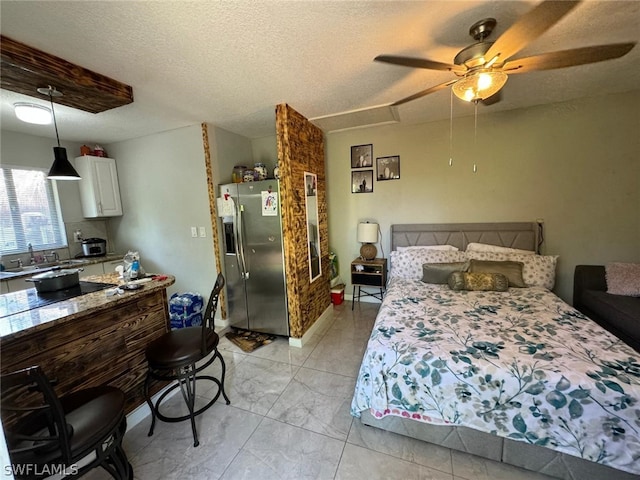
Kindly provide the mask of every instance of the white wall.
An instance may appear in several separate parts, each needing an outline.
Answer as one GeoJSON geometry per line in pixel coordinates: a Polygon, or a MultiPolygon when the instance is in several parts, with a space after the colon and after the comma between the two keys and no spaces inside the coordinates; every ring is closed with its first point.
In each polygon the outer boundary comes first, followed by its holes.
{"type": "Polygon", "coordinates": [[[254,161],[264,163],[267,168],[269,178],[273,177],[273,171],[278,162],[277,140],[275,135],[251,140],[254,161]]]}
{"type": "Polygon", "coordinates": [[[474,143],[473,116],[454,120],[453,149],[454,165],[449,167],[449,120],[412,126],[399,124],[330,134],[326,137],[328,206],[330,246],[338,254],[341,277],[349,283],[349,263],[360,254],[355,232],[358,221],[371,220],[380,223],[384,252],[388,257],[390,225],[397,223],[532,221],[542,217],[545,223],[545,241],[543,253],[560,255],[556,291],[564,300],[572,301],[573,270],[576,264],[600,264],[610,261],[640,261],[640,91],[479,116],[476,147],[474,143]],[[373,143],[374,157],[400,155],[400,180],[374,182],[374,192],[369,194],[350,194],[350,146],[373,143]],[[478,166],[478,173],[471,172],[474,160],[478,166]]]}
{"type": "Polygon", "coordinates": [[[122,217],[111,220],[112,235],[119,251],[139,250],[142,264],[146,271],[167,273],[176,276],[176,283],[168,289],[168,293],[192,291],[200,293],[207,299],[215,281],[217,273],[215,265],[201,125],[187,127],[116,143],[106,146],[110,156],[116,158],[124,213],[122,217]],[[191,238],[191,226],[205,226],[206,238],[191,238]]]}
{"type": "MultiPolygon", "coordinates": [[[[10,165],[36,167],[49,170],[54,160],[53,147],[58,145],[55,139],[30,135],[2,130],[1,135],[1,152],[3,165],[10,165]]],[[[74,181],[57,181],[59,195],[64,222],[73,222],[83,220],[78,183],[74,181]]],[[[80,154],[80,144],[61,141],[61,146],[67,149],[68,157],[71,161],[80,154]]]]}
{"type": "MultiPolygon", "coordinates": [[[[84,219],[82,212],[78,182],[74,181],[52,181],[58,191],[61,211],[69,247],[56,250],[61,258],[69,258],[82,253],[81,243],[74,243],[72,239],[72,232],[79,229],[85,238],[99,237],[107,239],[107,247],[110,252],[114,252],[115,250],[108,232],[108,219],[84,219]]],[[[1,131],[1,152],[3,165],[8,165],[36,167],[48,170],[53,162],[53,146],[57,144],[54,139],[25,134],[6,131],[1,131]]],[[[66,147],[69,160],[75,164],[75,157],[80,155],[80,143],[61,142],[61,146],[66,147]]],[[[6,256],[8,261],[19,257],[28,262],[28,257],[23,254],[6,256]]]]}
{"type": "Polygon", "coordinates": [[[232,173],[234,165],[240,165],[250,168],[254,165],[251,141],[247,138],[216,127],[212,125],[208,125],[209,139],[210,143],[213,168],[213,175],[215,186],[232,182],[232,173]]]}

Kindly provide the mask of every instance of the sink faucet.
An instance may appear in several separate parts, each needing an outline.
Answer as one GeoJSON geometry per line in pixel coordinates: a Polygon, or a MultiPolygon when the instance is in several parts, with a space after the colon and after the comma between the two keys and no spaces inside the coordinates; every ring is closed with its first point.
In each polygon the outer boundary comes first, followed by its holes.
{"type": "Polygon", "coordinates": [[[35,265],[36,263],[36,259],[34,256],[33,247],[31,243],[30,244],[29,242],[28,247],[30,258],[30,263],[31,265],[35,265]]]}
{"type": "Polygon", "coordinates": [[[51,257],[53,258],[53,262],[58,262],[59,260],[59,256],[57,252],[52,250],[49,254],[44,254],[43,257],[47,260],[51,257]]]}
{"type": "Polygon", "coordinates": [[[19,258],[15,260],[10,260],[11,263],[16,263],[18,264],[18,268],[22,268],[23,267],[23,263],[21,258],[19,258]]]}

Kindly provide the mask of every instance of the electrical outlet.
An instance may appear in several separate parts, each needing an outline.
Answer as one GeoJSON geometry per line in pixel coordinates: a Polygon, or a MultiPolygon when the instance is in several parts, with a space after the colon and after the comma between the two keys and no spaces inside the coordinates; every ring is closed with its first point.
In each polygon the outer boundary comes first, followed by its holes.
{"type": "Polygon", "coordinates": [[[198,235],[197,228],[196,226],[192,226],[191,229],[191,237],[196,238],[197,238],[198,235]]]}
{"type": "Polygon", "coordinates": [[[199,229],[199,236],[202,238],[206,237],[206,230],[204,226],[200,226],[199,229]]]}
{"type": "Polygon", "coordinates": [[[75,243],[79,243],[82,242],[82,234],[81,230],[76,230],[73,234],[74,241],[75,243]]]}

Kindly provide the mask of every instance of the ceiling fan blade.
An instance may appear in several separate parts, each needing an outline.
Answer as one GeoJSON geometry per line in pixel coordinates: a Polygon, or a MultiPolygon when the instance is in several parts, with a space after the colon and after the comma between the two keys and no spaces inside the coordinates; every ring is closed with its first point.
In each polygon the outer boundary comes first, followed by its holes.
{"type": "Polygon", "coordinates": [[[465,66],[450,64],[418,58],[390,55],[380,55],[374,58],[375,61],[410,67],[444,71],[449,71],[461,73],[465,73],[467,69],[465,66]]]}
{"type": "Polygon", "coordinates": [[[513,60],[507,62],[502,66],[501,70],[509,74],[523,73],[540,70],[547,70],[594,63],[607,60],[618,58],[625,55],[634,47],[635,43],[620,43],[618,44],[600,45],[547,53],[513,60]]]}
{"type": "Polygon", "coordinates": [[[410,101],[420,98],[429,94],[445,88],[455,83],[459,79],[455,79],[432,87],[395,102],[390,106],[396,106],[401,105],[410,101]]]}
{"type": "Polygon", "coordinates": [[[489,49],[484,57],[489,62],[497,56],[497,62],[502,63],[540,36],[574,8],[580,1],[563,1],[547,0],[539,4],[520,18],[499,37],[489,49]]]}

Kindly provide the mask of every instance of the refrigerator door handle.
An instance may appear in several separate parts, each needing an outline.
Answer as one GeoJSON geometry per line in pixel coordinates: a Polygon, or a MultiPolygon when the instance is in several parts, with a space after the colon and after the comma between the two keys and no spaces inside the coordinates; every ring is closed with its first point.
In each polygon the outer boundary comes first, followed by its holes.
{"type": "Polygon", "coordinates": [[[242,215],[243,207],[239,204],[236,218],[237,218],[238,247],[237,250],[239,255],[243,278],[248,280],[249,276],[249,272],[247,270],[245,257],[244,252],[244,245],[243,222],[242,215]]]}

